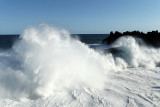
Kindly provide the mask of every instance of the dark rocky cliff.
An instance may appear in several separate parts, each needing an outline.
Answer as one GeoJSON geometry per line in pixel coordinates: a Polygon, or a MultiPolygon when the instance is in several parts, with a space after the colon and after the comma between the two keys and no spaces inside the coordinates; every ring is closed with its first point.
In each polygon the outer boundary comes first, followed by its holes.
{"type": "Polygon", "coordinates": [[[160,47],[160,32],[159,34],[158,30],[154,31],[145,33],[138,31],[131,31],[133,32],[127,31],[122,33],[117,31],[115,33],[111,32],[110,31],[110,35],[102,40],[102,43],[107,44],[108,44],[108,45],[113,43],[114,41],[123,36],[131,36],[135,37],[140,38],[148,45],[155,47],[160,47]]]}

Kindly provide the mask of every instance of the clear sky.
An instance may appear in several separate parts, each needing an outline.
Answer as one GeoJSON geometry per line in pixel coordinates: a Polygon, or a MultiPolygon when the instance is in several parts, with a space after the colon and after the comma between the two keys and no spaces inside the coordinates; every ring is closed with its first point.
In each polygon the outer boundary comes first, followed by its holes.
{"type": "Polygon", "coordinates": [[[0,34],[8,34],[21,33],[26,27],[33,26],[43,23],[45,23],[67,29],[71,33],[109,33],[110,31],[114,31],[139,30],[144,32],[154,30],[160,30],[160,0],[0,0],[0,34]]]}

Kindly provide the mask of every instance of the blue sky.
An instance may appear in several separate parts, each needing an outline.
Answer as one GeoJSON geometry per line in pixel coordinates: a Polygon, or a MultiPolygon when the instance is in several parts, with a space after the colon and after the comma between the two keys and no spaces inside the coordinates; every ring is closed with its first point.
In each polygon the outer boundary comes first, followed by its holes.
{"type": "Polygon", "coordinates": [[[146,32],[153,30],[160,30],[160,0],[0,0],[0,34],[7,34],[22,33],[25,28],[43,23],[45,23],[62,28],[66,29],[71,33],[108,33],[111,31],[115,31],[138,30],[146,32]]]}

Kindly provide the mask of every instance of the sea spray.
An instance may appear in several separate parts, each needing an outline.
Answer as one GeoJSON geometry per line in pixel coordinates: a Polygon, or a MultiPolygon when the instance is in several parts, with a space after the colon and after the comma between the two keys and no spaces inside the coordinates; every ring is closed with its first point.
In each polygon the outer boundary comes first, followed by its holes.
{"type": "Polygon", "coordinates": [[[120,38],[112,44],[112,47],[121,50],[121,54],[120,52],[119,55],[124,61],[128,63],[128,67],[138,67],[155,68],[160,62],[160,58],[159,60],[160,54],[159,55],[160,51],[160,49],[159,48],[147,47],[146,43],[145,45],[144,43],[141,39],[132,37],[130,36],[125,36],[127,37],[122,37],[120,38]]]}
{"type": "Polygon", "coordinates": [[[121,70],[128,67],[145,67],[152,68],[156,66],[160,60],[156,57],[159,57],[159,49],[149,48],[144,46],[140,46],[138,42],[137,44],[138,39],[131,37],[123,37],[119,39],[113,44],[112,43],[112,48],[117,48],[121,50],[118,56],[113,57],[111,53],[102,54],[90,48],[86,45],[77,39],[70,37],[69,33],[66,30],[54,28],[47,25],[41,25],[38,27],[33,27],[26,29],[22,35],[20,36],[20,40],[13,46],[12,50],[1,52],[0,73],[1,74],[0,79],[0,98],[14,98],[19,99],[23,98],[36,99],[40,97],[52,95],[59,91],[67,91],[77,89],[82,89],[86,88],[91,89],[103,89],[106,82],[112,82],[108,78],[108,73],[121,70]]]}
{"type": "MultiPolygon", "coordinates": [[[[25,30],[21,36],[19,41],[13,46],[13,51],[14,52],[10,53],[10,58],[14,60],[13,64],[19,64],[16,70],[14,66],[12,67],[8,64],[1,64],[1,69],[0,73],[3,74],[0,78],[0,92],[2,92],[0,97],[9,98],[14,98],[19,99],[24,98],[35,99],[40,97],[53,95],[55,93],[60,91],[64,91],[78,89],[82,89],[86,88],[91,89],[102,89],[102,88],[107,80],[107,72],[114,71],[115,67],[115,63],[111,54],[104,55],[100,54],[83,43],[76,39],[71,38],[69,34],[66,30],[53,28],[47,25],[41,25],[38,27],[32,27],[25,30]]],[[[10,61],[9,59],[5,61],[10,61]]]]}
{"type": "Polygon", "coordinates": [[[101,50],[95,50],[82,43],[77,39],[73,39],[68,32],[62,29],[58,29],[45,25],[41,25],[38,27],[32,27],[25,30],[20,39],[13,47],[12,49],[5,51],[0,51],[0,105],[3,106],[51,106],[104,106],[123,106],[159,106],[159,75],[159,68],[154,68],[160,60],[159,59],[160,50],[150,47],[142,46],[137,42],[137,38],[130,37],[120,38],[110,47],[120,50],[116,55],[106,52],[98,52],[101,50]]]}

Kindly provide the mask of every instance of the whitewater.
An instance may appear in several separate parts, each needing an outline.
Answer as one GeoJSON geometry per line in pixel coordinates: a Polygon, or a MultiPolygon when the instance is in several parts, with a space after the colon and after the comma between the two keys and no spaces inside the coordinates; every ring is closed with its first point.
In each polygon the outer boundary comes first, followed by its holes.
{"type": "Polygon", "coordinates": [[[71,37],[68,31],[42,24],[40,26],[27,28],[21,35],[19,40],[13,45],[11,49],[5,50],[0,50],[0,107],[55,107],[53,106],[60,107],[159,107],[160,105],[160,48],[155,48],[147,46],[141,39],[135,38],[128,36],[120,38],[109,46],[99,44],[99,49],[95,49],[86,44],[81,42],[78,38],[71,37]],[[118,50],[115,54],[107,50],[112,49],[110,48],[118,50]]]}

